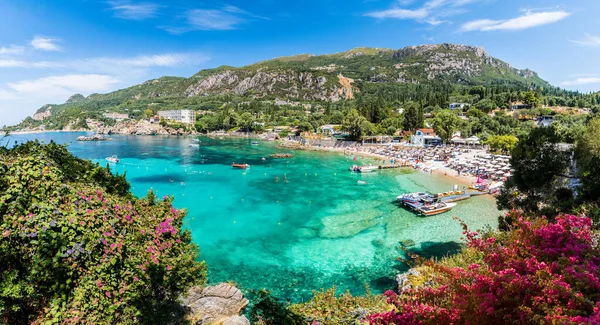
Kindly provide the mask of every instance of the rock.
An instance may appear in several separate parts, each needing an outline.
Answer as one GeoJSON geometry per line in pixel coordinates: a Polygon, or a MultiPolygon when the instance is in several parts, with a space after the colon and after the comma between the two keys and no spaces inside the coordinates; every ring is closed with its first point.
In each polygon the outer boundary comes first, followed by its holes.
{"type": "Polygon", "coordinates": [[[223,325],[250,325],[250,323],[248,319],[244,316],[234,316],[227,319],[223,322],[223,325]]]}
{"type": "Polygon", "coordinates": [[[399,243],[404,247],[410,247],[415,246],[415,242],[412,240],[408,239],[407,240],[403,240],[399,243]]]}
{"type": "Polygon", "coordinates": [[[218,323],[227,324],[249,324],[248,320],[244,317],[239,317],[248,304],[248,300],[244,298],[241,291],[235,287],[227,283],[222,283],[217,285],[205,287],[206,288],[194,287],[190,289],[187,296],[183,300],[183,304],[189,309],[193,319],[198,320],[197,324],[201,325],[218,323]]]}
{"type": "Polygon", "coordinates": [[[396,277],[396,287],[398,292],[400,293],[404,291],[405,290],[412,288],[411,282],[410,279],[411,276],[419,276],[421,275],[419,271],[414,268],[410,268],[407,272],[402,274],[398,274],[396,277]]]}
{"type": "Polygon", "coordinates": [[[83,136],[77,137],[76,141],[101,141],[110,140],[110,138],[97,134],[94,135],[90,137],[83,136]]]}

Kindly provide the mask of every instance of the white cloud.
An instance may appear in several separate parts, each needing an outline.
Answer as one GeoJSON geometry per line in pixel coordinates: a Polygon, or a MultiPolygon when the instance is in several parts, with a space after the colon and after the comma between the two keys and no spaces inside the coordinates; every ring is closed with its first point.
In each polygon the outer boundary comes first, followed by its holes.
{"type": "Polygon", "coordinates": [[[43,94],[62,94],[69,95],[75,93],[89,93],[100,92],[109,90],[111,86],[121,81],[111,76],[98,74],[68,74],[70,75],[50,76],[37,79],[20,81],[13,83],[7,83],[8,87],[18,93],[23,94],[34,94],[38,95],[43,94]]]}
{"type": "Polygon", "coordinates": [[[576,86],[594,84],[600,84],[600,77],[582,77],[572,80],[563,82],[562,85],[567,86],[576,86]]]}
{"type": "Polygon", "coordinates": [[[0,68],[58,68],[66,66],[61,63],[57,62],[45,61],[40,61],[34,62],[18,60],[8,59],[0,59],[0,68]]]}
{"type": "Polygon", "coordinates": [[[23,46],[11,45],[8,47],[0,47],[0,55],[16,55],[21,54],[23,53],[25,48],[23,46]]]}
{"type": "Polygon", "coordinates": [[[58,39],[46,37],[38,36],[36,36],[31,42],[30,44],[32,45],[34,49],[46,51],[61,51],[62,49],[61,47],[54,43],[59,40],[58,39]]]}
{"type": "Polygon", "coordinates": [[[108,1],[109,5],[111,5],[111,9],[114,13],[115,17],[131,20],[142,20],[155,17],[160,6],[158,4],[150,3],[140,3],[134,4],[129,2],[119,1],[108,1]]]}
{"type": "Polygon", "coordinates": [[[189,55],[181,54],[162,54],[160,55],[153,55],[139,56],[131,58],[96,58],[84,60],[75,64],[89,64],[93,66],[100,66],[104,65],[121,66],[138,68],[161,67],[171,67],[181,65],[187,63],[197,62],[197,60],[189,55]]]}
{"type": "Polygon", "coordinates": [[[586,33],[584,39],[578,40],[569,40],[572,42],[579,45],[583,46],[596,47],[600,46],[600,37],[598,36],[591,35],[586,33]]]}
{"type": "Polygon", "coordinates": [[[463,32],[474,31],[511,31],[522,30],[557,22],[570,16],[570,13],[562,10],[557,11],[541,12],[535,12],[527,11],[524,15],[514,18],[506,20],[495,20],[485,19],[468,22],[462,25],[459,30],[463,32]]]}
{"type": "Polygon", "coordinates": [[[388,18],[403,19],[422,19],[426,18],[430,13],[426,10],[422,8],[417,10],[399,9],[390,9],[381,11],[371,12],[364,15],[366,16],[376,18],[384,19],[388,18]]]}
{"type": "MultiPolygon", "coordinates": [[[[436,26],[444,22],[437,17],[446,17],[463,13],[465,12],[464,8],[459,8],[461,7],[481,1],[482,0],[427,0],[419,7],[409,9],[409,8],[394,7],[386,10],[376,11],[366,13],[364,16],[380,19],[400,19],[415,20],[423,23],[427,23],[436,26]]],[[[403,6],[411,4],[413,1],[399,1],[399,4],[403,6]]]]}
{"type": "Polygon", "coordinates": [[[269,18],[253,14],[237,7],[229,5],[227,5],[220,9],[196,9],[188,10],[185,14],[185,24],[178,26],[171,26],[163,27],[164,29],[173,34],[179,34],[191,31],[198,30],[208,31],[209,30],[231,30],[239,28],[240,25],[254,19],[269,20],[269,18]]]}

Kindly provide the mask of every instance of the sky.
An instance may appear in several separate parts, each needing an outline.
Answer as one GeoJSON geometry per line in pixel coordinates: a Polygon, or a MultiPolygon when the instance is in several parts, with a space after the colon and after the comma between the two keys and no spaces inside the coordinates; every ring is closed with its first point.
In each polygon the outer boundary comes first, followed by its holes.
{"type": "Polygon", "coordinates": [[[398,49],[410,45],[453,43],[484,47],[492,55],[518,68],[530,68],[552,84],[563,88],[588,92],[600,90],[600,22],[596,14],[600,11],[600,0],[305,0],[200,1],[182,0],[0,0],[0,126],[16,124],[45,104],[63,103],[72,94],[106,93],[166,75],[188,77],[202,69],[226,65],[241,66],[276,57],[305,53],[320,54],[340,52],[362,46],[398,49]]]}

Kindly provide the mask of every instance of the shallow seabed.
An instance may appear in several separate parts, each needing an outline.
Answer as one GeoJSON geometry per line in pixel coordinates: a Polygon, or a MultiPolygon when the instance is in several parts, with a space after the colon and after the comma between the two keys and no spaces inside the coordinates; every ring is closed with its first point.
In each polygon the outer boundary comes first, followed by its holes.
{"type": "Polygon", "coordinates": [[[313,152],[295,152],[277,149],[273,143],[262,142],[258,145],[251,145],[251,140],[201,138],[200,148],[191,148],[192,137],[130,136],[113,136],[113,141],[95,142],[74,142],[79,133],[47,133],[12,136],[12,140],[22,141],[35,138],[69,144],[69,150],[79,157],[95,160],[104,165],[106,156],[118,155],[122,162],[110,167],[115,172],[126,173],[135,195],[142,196],[152,187],[159,197],[169,194],[175,197],[174,205],[189,211],[184,225],[192,231],[194,242],[200,246],[201,258],[208,262],[210,283],[233,280],[243,289],[268,288],[277,296],[297,301],[310,297],[311,290],[336,285],[339,291],[348,290],[356,294],[362,293],[367,282],[376,293],[392,288],[394,276],[407,267],[396,259],[403,254],[398,248],[401,240],[412,240],[417,244],[411,249],[425,256],[442,256],[458,249],[463,230],[453,216],[463,219],[472,229],[497,226],[498,211],[491,197],[477,197],[460,203],[450,212],[426,218],[418,216],[394,204],[395,196],[406,192],[425,191],[439,192],[451,190],[455,179],[406,169],[380,171],[370,174],[352,174],[347,167],[362,162],[343,155],[313,152]],[[287,151],[295,155],[290,159],[271,159],[268,154],[287,151]],[[251,164],[248,170],[231,169],[231,162],[251,164]],[[358,185],[357,180],[367,181],[367,185],[358,185]]]}

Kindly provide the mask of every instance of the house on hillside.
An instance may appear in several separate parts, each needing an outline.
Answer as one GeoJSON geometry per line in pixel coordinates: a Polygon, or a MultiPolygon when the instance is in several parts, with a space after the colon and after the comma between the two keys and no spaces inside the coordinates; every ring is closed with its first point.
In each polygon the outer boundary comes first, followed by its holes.
{"type": "Polygon", "coordinates": [[[341,130],[341,125],[327,124],[319,127],[320,134],[321,133],[328,135],[333,135],[339,133],[339,130],[341,130]]]}
{"type": "Polygon", "coordinates": [[[169,110],[167,111],[158,111],[158,115],[166,120],[173,121],[180,123],[189,124],[194,124],[196,121],[196,112],[193,110],[169,110]]]}
{"type": "Polygon", "coordinates": [[[532,106],[524,103],[522,102],[514,102],[510,103],[510,109],[513,110],[524,109],[528,109],[532,108],[532,106]]]}
{"type": "Polygon", "coordinates": [[[553,117],[551,116],[541,116],[536,119],[536,125],[539,127],[549,127],[553,122],[553,117]]]}
{"type": "Polygon", "coordinates": [[[449,109],[452,110],[462,109],[470,105],[466,103],[450,103],[449,105],[449,109]]]}
{"type": "Polygon", "coordinates": [[[428,146],[438,144],[442,142],[441,138],[436,135],[433,129],[429,128],[421,128],[416,131],[414,135],[411,136],[411,144],[417,146],[428,146]]]}
{"type": "Polygon", "coordinates": [[[127,114],[122,114],[114,112],[110,112],[112,113],[105,113],[104,112],[103,117],[110,119],[113,119],[118,122],[128,119],[129,119],[129,115],[127,114]]]}

